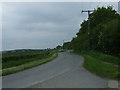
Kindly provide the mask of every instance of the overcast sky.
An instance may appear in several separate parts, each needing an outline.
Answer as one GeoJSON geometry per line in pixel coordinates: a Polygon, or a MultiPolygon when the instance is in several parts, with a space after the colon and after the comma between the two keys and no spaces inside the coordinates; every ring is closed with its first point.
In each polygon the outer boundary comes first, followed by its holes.
{"type": "MultiPolygon", "coordinates": [[[[109,3],[105,3],[95,2],[97,3],[91,2],[92,3],[84,2],[75,2],[77,3],[69,2],[58,3],[52,2],[43,3],[41,2],[30,2],[32,3],[28,2],[27,3],[23,2],[13,3],[15,2],[5,2],[7,3],[2,3],[2,12],[0,11],[0,16],[2,14],[2,50],[19,49],[37,48],[41,49],[46,48],[54,48],[58,45],[62,45],[63,41],[70,41],[74,36],[75,38],[76,33],[79,31],[80,25],[84,19],[87,19],[87,13],[81,13],[81,10],[85,10],[97,8],[99,6],[104,6],[113,5],[113,9],[114,7],[117,11],[117,2],[109,3]]],[[[1,22],[1,18],[0,20],[1,22]]]]}

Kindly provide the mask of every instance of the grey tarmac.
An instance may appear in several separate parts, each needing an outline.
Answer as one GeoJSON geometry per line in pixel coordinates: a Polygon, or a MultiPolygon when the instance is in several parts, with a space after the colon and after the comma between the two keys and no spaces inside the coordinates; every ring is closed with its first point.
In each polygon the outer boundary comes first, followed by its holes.
{"type": "Polygon", "coordinates": [[[75,55],[68,52],[61,52],[63,53],[59,53],[58,57],[54,60],[45,64],[20,72],[13,74],[5,76],[2,77],[2,84],[3,88],[108,88],[108,80],[104,78],[99,77],[90,72],[83,68],[83,61],[84,61],[83,57],[79,56],[80,55],[75,55]]]}

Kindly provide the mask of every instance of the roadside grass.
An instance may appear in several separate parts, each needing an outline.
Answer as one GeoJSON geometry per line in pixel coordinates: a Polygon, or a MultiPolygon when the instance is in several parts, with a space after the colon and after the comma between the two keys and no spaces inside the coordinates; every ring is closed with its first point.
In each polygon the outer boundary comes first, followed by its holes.
{"type": "MultiPolygon", "coordinates": [[[[16,60],[11,60],[4,63],[2,63],[2,69],[10,68],[13,67],[17,66],[31,62],[35,60],[39,60],[41,58],[39,57],[34,57],[36,58],[27,59],[27,58],[23,60],[22,61],[22,57],[21,60],[18,60],[14,61],[16,60]]],[[[42,59],[43,59],[43,58],[42,57],[42,59]]]]}
{"type": "Polygon", "coordinates": [[[0,75],[4,76],[10,74],[22,71],[36,66],[46,63],[56,58],[58,55],[57,53],[51,53],[53,54],[49,57],[44,59],[41,59],[27,63],[17,66],[4,69],[0,70],[0,75]]]}
{"type": "Polygon", "coordinates": [[[95,74],[104,78],[115,79],[120,80],[120,73],[119,66],[118,61],[119,63],[118,59],[119,61],[120,59],[114,56],[104,54],[100,53],[92,52],[88,52],[86,53],[76,53],[74,54],[78,54],[84,57],[85,60],[83,64],[84,68],[85,68],[91,72],[95,74]]]}
{"type": "Polygon", "coordinates": [[[51,56],[52,52],[51,54],[52,51],[38,51],[40,52],[36,51],[38,52],[33,52],[19,53],[16,54],[15,52],[14,54],[12,53],[8,54],[10,53],[6,54],[3,54],[2,57],[2,69],[10,68],[13,67],[28,63],[34,61],[41,59],[47,58],[51,56]]]}
{"type": "Polygon", "coordinates": [[[96,52],[89,52],[88,54],[93,57],[99,60],[113,64],[118,65],[120,65],[120,58],[118,57],[105,54],[96,52]]]}

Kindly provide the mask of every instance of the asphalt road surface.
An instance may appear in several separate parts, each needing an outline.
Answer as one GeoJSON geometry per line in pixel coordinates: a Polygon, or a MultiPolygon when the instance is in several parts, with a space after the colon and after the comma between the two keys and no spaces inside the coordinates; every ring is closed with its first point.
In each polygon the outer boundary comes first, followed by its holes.
{"type": "Polygon", "coordinates": [[[81,56],[68,53],[69,52],[61,52],[63,53],[59,53],[59,55],[56,59],[52,61],[34,68],[20,72],[13,74],[5,76],[2,77],[2,80],[3,88],[37,88],[107,88],[107,80],[99,77],[91,73],[85,69],[84,69],[82,65],[83,65],[83,58],[81,56]]]}

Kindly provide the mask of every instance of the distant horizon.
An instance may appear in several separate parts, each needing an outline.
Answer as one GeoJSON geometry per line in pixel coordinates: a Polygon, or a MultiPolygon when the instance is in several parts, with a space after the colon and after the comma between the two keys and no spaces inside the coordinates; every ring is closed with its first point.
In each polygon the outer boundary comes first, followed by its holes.
{"type": "Polygon", "coordinates": [[[40,50],[51,49],[55,49],[53,48],[15,48],[17,49],[13,49],[1,50],[0,51],[7,51],[20,50],[30,50],[28,49],[33,50],[40,50]]]}

